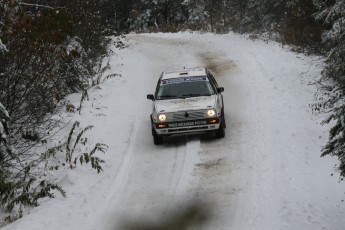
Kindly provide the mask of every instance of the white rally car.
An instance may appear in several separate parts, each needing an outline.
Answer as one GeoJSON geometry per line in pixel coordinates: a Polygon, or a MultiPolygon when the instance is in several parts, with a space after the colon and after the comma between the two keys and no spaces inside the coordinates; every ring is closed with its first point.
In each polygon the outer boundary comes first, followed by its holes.
{"type": "Polygon", "coordinates": [[[152,132],[154,144],[158,145],[163,143],[163,137],[172,135],[196,133],[214,132],[217,138],[223,138],[225,135],[225,122],[223,98],[222,94],[224,87],[219,87],[211,72],[205,68],[189,68],[176,71],[167,71],[162,73],[158,81],[155,93],[147,95],[147,99],[153,100],[153,110],[151,116],[152,132]]]}

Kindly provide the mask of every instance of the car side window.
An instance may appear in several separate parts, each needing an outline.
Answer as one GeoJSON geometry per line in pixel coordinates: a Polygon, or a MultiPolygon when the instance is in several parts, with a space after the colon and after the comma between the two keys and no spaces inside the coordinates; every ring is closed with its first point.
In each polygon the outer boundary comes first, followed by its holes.
{"type": "Polygon", "coordinates": [[[161,82],[162,76],[164,75],[161,75],[157,83],[155,94],[155,98],[157,98],[159,89],[161,82]]]}
{"type": "Polygon", "coordinates": [[[212,84],[215,88],[216,91],[218,87],[217,81],[216,83],[215,79],[211,73],[208,73],[208,77],[212,83],[212,84]]]}

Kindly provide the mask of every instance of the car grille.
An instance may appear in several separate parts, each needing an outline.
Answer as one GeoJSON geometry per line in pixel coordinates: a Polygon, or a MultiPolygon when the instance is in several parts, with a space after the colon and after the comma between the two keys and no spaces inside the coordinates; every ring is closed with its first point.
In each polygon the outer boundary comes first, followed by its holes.
{"type": "Polygon", "coordinates": [[[199,119],[208,118],[207,114],[207,110],[193,110],[191,111],[182,111],[178,112],[170,113],[167,114],[167,122],[181,121],[188,120],[192,120],[199,119]]]}

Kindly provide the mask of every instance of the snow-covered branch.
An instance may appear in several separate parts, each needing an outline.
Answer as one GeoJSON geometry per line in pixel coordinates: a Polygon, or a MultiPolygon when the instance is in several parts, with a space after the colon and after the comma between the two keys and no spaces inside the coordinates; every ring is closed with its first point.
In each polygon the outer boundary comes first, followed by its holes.
{"type": "Polygon", "coordinates": [[[54,9],[54,8],[50,6],[37,4],[33,4],[21,2],[17,3],[20,5],[27,6],[31,6],[39,8],[41,8],[54,9]]]}
{"type": "MultiPolygon", "coordinates": [[[[7,137],[7,122],[9,119],[9,115],[5,108],[0,101],[0,146],[1,148],[1,144],[7,137]]],[[[1,150],[0,152],[1,154],[1,150]]]]}
{"type": "Polygon", "coordinates": [[[4,52],[8,52],[8,51],[5,45],[3,44],[1,38],[0,41],[0,53],[6,51],[4,52]]]}

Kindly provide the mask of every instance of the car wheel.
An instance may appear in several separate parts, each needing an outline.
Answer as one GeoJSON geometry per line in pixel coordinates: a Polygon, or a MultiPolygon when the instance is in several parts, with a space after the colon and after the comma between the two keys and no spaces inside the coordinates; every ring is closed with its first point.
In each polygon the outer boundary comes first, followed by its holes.
{"type": "Polygon", "coordinates": [[[222,120],[219,128],[216,132],[216,137],[219,138],[224,138],[225,136],[225,123],[224,112],[222,115],[222,120]]]}
{"type": "Polygon", "coordinates": [[[222,119],[224,122],[224,128],[226,128],[226,123],[224,113],[224,106],[222,109],[222,119]]]}
{"type": "Polygon", "coordinates": [[[158,135],[155,131],[156,130],[152,130],[153,140],[155,145],[159,145],[163,143],[163,136],[158,135]]]}

